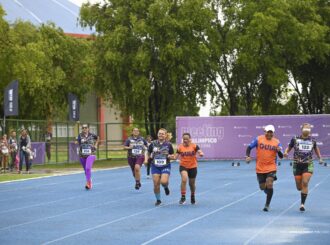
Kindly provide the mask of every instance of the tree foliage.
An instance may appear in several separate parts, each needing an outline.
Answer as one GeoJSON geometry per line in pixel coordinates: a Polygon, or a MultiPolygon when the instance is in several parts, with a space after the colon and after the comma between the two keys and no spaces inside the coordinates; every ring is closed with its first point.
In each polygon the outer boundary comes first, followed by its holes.
{"type": "MultiPolygon", "coordinates": [[[[13,80],[19,80],[19,118],[36,119],[66,119],[68,105],[67,100],[68,91],[74,93],[83,101],[87,92],[90,91],[93,85],[95,74],[95,66],[91,49],[91,42],[87,40],[78,39],[71,37],[65,35],[62,30],[51,23],[37,27],[28,22],[18,21],[10,25],[3,20],[4,12],[0,7],[0,25],[1,39],[0,44],[1,48],[0,53],[0,86],[2,90],[13,80]]],[[[3,100],[2,93],[0,97],[1,104],[3,100]]]]}

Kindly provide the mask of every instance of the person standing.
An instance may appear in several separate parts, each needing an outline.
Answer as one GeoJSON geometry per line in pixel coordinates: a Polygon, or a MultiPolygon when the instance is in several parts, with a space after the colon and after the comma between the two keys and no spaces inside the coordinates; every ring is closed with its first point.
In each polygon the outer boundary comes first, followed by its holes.
{"type": "Polygon", "coordinates": [[[277,173],[277,165],[276,163],[277,159],[277,155],[281,158],[283,158],[282,148],[281,144],[278,139],[274,137],[275,129],[274,125],[267,125],[264,130],[266,134],[256,137],[250,144],[246,150],[246,161],[248,164],[251,160],[250,153],[252,148],[256,148],[257,153],[256,160],[256,169],[257,177],[259,184],[259,188],[265,192],[266,196],[266,203],[263,211],[268,212],[271,201],[273,194],[273,182],[277,180],[276,171],[277,173]]]}
{"type": "MultiPolygon", "coordinates": [[[[146,165],[147,171],[147,179],[151,178],[150,177],[150,172],[152,159],[150,158],[149,158],[146,164],[148,165],[146,165]]],[[[147,135],[146,139],[147,143],[147,144],[148,149],[151,143],[152,143],[152,139],[151,135],[147,135]]]]}
{"type": "Polygon", "coordinates": [[[12,130],[11,133],[11,135],[9,141],[8,140],[10,155],[11,157],[9,167],[10,171],[12,172],[15,166],[17,153],[18,148],[16,135],[16,131],[12,130]]]}
{"type": "Polygon", "coordinates": [[[87,124],[83,124],[82,127],[82,131],[78,136],[76,139],[76,144],[79,144],[79,149],[80,161],[85,173],[86,181],[85,189],[88,190],[92,189],[92,183],[91,174],[93,165],[96,159],[96,151],[98,146],[99,138],[96,134],[94,134],[89,131],[89,127],[87,124]]]}
{"type": "Polygon", "coordinates": [[[4,134],[1,139],[0,143],[1,155],[1,165],[3,172],[7,172],[6,171],[8,167],[9,149],[9,145],[7,140],[7,136],[8,135],[4,134]]]}
{"type": "Polygon", "coordinates": [[[47,131],[44,136],[45,140],[46,155],[48,160],[49,163],[51,159],[51,145],[52,135],[51,130],[47,130],[47,131]]]}
{"type": "Polygon", "coordinates": [[[135,180],[135,189],[138,190],[141,188],[141,167],[144,162],[145,158],[144,154],[148,144],[144,138],[140,136],[140,133],[138,128],[133,128],[132,131],[132,135],[125,141],[124,145],[124,149],[127,150],[127,155],[128,163],[131,169],[133,176],[135,180]]]}
{"type": "Polygon", "coordinates": [[[23,162],[25,162],[26,168],[26,172],[29,173],[30,167],[30,154],[29,154],[31,147],[31,140],[29,135],[28,134],[26,129],[22,129],[21,131],[21,135],[19,139],[19,151],[20,157],[19,168],[18,173],[20,174],[22,170],[23,162]]]}
{"type": "Polygon", "coordinates": [[[311,137],[311,132],[312,126],[308,123],[304,123],[301,128],[301,134],[298,136],[292,138],[290,143],[286,150],[285,149],[284,157],[288,157],[289,152],[294,148],[293,174],[295,178],[296,186],[297,190],[301,193],[301,200],[300,211],[303,212],[305,211],[305,202],[307,198],[308,192],[308,185],[314,170],[313,157],[313,153],[314,151],[319,159],[319,163],[322,164],[323,162],[320,151],[315,139],[311,137]]]}

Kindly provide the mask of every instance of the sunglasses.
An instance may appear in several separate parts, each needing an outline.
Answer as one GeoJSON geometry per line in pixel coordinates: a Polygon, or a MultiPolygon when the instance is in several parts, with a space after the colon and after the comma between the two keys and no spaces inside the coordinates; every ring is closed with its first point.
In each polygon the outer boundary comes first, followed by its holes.
{"type": "Polygon", "coordinates": [[[82,129],[87,129],[89,127],[82,127],[82,129]]]}

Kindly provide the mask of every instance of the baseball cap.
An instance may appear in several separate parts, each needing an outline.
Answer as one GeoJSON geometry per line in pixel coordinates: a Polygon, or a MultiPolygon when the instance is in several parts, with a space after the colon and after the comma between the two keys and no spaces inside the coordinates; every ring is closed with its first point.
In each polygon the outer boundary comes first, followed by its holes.
{"type": "Polygon", "coordinates": [[[264,130],[266,131],[264,132],[272,131],[274,134],[275,130],[275,127],[272,125],[268,125],[266,126],[265,126],[264,130]]]}

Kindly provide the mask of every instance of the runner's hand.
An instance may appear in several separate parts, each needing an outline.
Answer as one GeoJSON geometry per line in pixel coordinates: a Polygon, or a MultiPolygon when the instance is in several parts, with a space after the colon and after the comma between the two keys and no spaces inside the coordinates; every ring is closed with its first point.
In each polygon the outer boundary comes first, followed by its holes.
{"type": "Polygon", "coordinates": [[[284,152],[286,153],[283,154],[284,158],[288,158],[288,153],[284,152]]]}
{"type": "Polygon", "coordinates": [[[252,158],[250,157],[246,157],[246,163],[250,164],[249,163],[251,162],[252,158]]]}
{"type": "Polygon", "coordinates": [[[324,161],[321,157],[319,160],[319,164],[321,165],[324,164],[324,161]]]}

